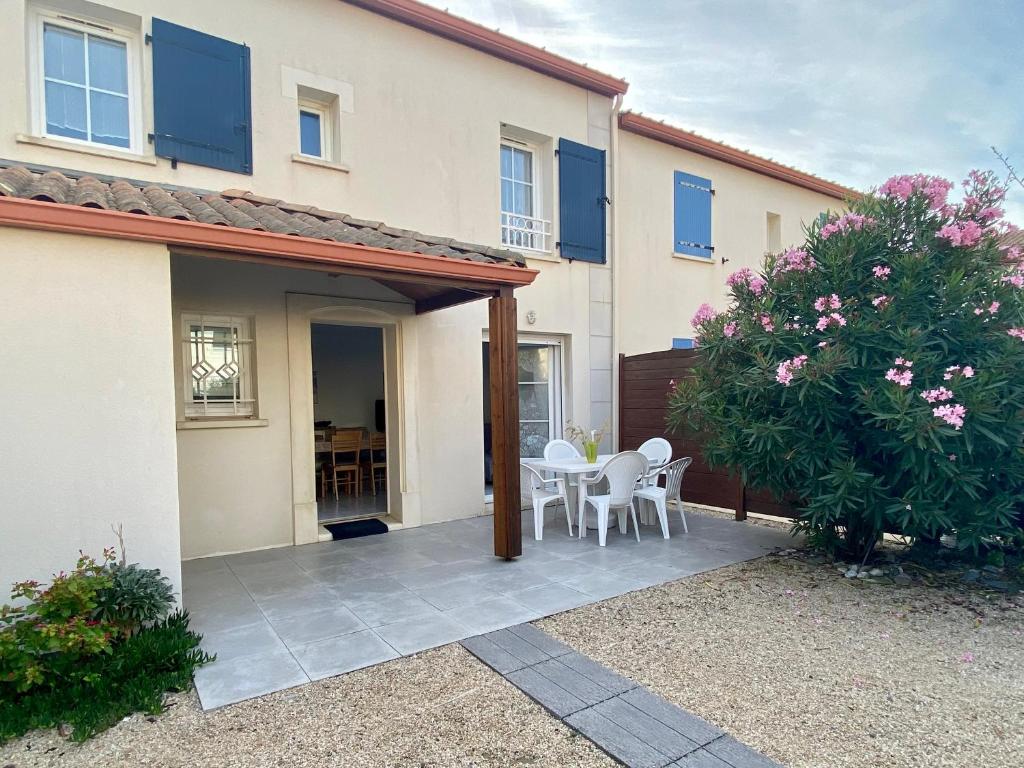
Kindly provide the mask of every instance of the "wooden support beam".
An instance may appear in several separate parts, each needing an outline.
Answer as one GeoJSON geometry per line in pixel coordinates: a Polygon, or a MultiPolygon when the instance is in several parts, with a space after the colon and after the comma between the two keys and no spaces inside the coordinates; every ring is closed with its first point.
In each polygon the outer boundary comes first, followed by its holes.
{"type": "Polygon", "coordinates": [[[493,467],[494,552],[496,556],[510,560],[522,554],[519,428],[519,405],[517,363],[517,323],[516,302],[512,288],[501,288],[489,302],[489,337],[490,391],[493,467]]]}

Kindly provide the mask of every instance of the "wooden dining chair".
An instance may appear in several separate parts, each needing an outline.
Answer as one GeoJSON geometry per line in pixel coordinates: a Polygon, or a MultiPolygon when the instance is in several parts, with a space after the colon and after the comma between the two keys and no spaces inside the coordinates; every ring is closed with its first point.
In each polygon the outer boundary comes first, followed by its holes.
{"type": "Polygon", "coordinates": [[[368,473],[367,477],[370,481],[373,495],[376,496],[378,483],[382,489],[386,488],[387,474],[386,437],[384,433],[376,432],[369,435],[368,440],[369,450],[367,454],[367,458],[363,463],[363,467],[368,473]]]}
{"type": "Polygon", "coordinates": [[[357,496],[361,495],[362,477],[362,467],[360,463],[360,455],[364,442],[364,430],[354,429],[335,431],[332,437],[331,463],[325,466],[324,471],[328,473],[333,485],[335,498],[339,498],[339,476],[342,484],[346,491],[357,496]]]}

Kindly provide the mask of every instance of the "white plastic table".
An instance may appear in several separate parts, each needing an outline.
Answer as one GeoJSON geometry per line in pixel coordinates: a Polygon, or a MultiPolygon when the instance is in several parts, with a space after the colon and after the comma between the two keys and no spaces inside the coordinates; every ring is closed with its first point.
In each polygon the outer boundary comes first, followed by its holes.
{"type": "MultiPolygon", "coordinates": [[[[567,480],[585,475],[593,475],[600,471],[613,454],[607,455],[598,455],[595,462],[590,462],[584,457],[546,460],[541,458],[533,459],[521,459],[522,463],[527,464],[540,471],[552,472],[565,475],[567,480]]],[[[580,511],[584,509],[585,493],[576,493],[576,489],[581,486],[572,487],[567,481],[565,490],[570,497],[570,504],[580,511]]],[[[596,529],[596,515],[592,523],[588,516],[587,528],[596,529]]],[[[610,516],[609,523],[610,528],[614,518],[610,516]]],[[[577,513],[576,520],[580,518],[577,513]]]]}

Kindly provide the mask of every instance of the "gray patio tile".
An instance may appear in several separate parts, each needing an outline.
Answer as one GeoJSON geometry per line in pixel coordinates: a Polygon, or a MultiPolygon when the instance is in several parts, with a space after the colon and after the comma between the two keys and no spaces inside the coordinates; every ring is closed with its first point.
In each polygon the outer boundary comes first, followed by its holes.
{"type": "Polygon", "coordinates": [[[386,574],[395,574],[410,571],[437,563],[432,558],[417,551],[411,550],[376,554],[366,560],[386,574]]]}
{"type": "Polygon", "coordinates": [[[276,621],[284,618],[327,608],[337,604],[339,600],[335,592],[319,586],[305,590],[273,595],[265,598],[257,597],[257,604],[260,609],[269,620],[276,621]]]}
{"type": "Polygon", "coordinates": [[[182,569],[183,578],[205,573],[218,572],[229,570],[227,564],[222,557],[209,557],[182,561],[181,565],[182,569]]]}
{"type": "Polygon", "coordinates": [[[691,574],[684,570],[675,566],[658,563],[647,563],[649,564],[629,566],[612,572],[637,581],[647,587],[674,581],[691,574]]]}
{"type": "Polygon", "coordinates": [[[413,569],[405,570],[392,574],[392,578],[408,588],[418,591],[430,590],[457,581],[462,580],[479,572],[481,567],[478,562],[471,560],[449,563],[432,563],[413,569]]]}
{"type": "Polygon", "coordinates": [[[562,663],[561,659],[551,659],[530,668],[567,691],[585,703],[590,706],[609,699],[616,694],[562,663]]]}
{"type": "Polygon", "coordinates": [[[631,553],[624,547],[599,547],[596,540],[596,536],[591,536],[592,547],[582,549],[577,553],[573,555],[571,559],[578,559],[592,566],[606,570],[623,568],[635,565],[641,565],[649,561],[649,558],[637,553],[631,553]]]}
{"type": "Polygon", "coordinates": [[[724,732],[716,726],[674,705],[643,687],[638,687],[622,695],[623,700],[701,746],[721,737],[724,732]]]}
{"type": "Polygon", "coordinates": [[[384,576],[383,572],[371,563],[366,561],[350,561],[342,563],[336,563],[332,565],[321,566],[307,571],[309,577],[318,582],[333,587],[343,586],[357,580],[377,576],[384,576]]]}
{"type": "Polygon", "coordinates": [[[190,611],[191,627],[201,634],[211,633],[234,629],[258,623],[265,622],[264,615],[253,601],[248,600],[244,602],[237,602],[229,604],[219,604],[212,608],[190,611]]]}
{"type": "Polygon", "coordinates": [[[506,594],[521,603],[539,612],[543,617],[581,606],[592,602],[594,598],[561,584],[552,584],[525,590],[511,591],[506,594]]]}
{"type": "Polygon", "coordinates": [[[730,764],[713,755],[702,748],[695,751],[675,762],[671,764],[670,768],[734,768],[730,764]]]}
{"type": "Polygon", "coordinates": [[[550,657],[559,657],[574,652],[572,648],[531,624],[523,623],[508,627],[508,632],[525,641],[550,657]]]}
{"type": "Polygon", "coordinates": [[[273,628],[284,643],[290,647],[311,643],[317,641],[366,629],[366,625],[347,608],[339,604],[322,610],[309,611],[271,621],[273,628]]]}
{"type": "Polygon", "coordinates": [[[708,744],[705,748],[708,752],[728,763],[735,768],[782,768],[781,764],[745,745],[727,735],[708,744]]]}
{"type": "Polygon", "coordinates": [[[292,555],[292,561],[305,571],[312,573],[325,568],[361,563],[366,567],[366,561],[357,557],[353,552],[336,547],[307,552],[298,551],[304,548],[300,548],[292,555]]]}
{"type": "Polygon", "coordinates": [[[520,661],[524,667],[535,664],[551,659],[551,655],[534,644],[514,633],[509,629],[501,629],[482,635],[487,639],[520,661]]]}
{"type": "Polygon", "coordinates": [[[457,621],[468,627],[472,634],[482,634],[514,624],[538,618],[537,612],[504,595],[490,599],[444,611],[444,615],[457,621]]]}
{"type": "Polygon", "coordinates": [[[415,550],[419,553],[438,563],[455,563],[472,559],[479,556],[479,549],[452,543],[443,543],[436,545],[431,544],[415,550]]]}
{"type": "Polygon", "coordinates": [[[506,594],[542,586],[552,585],[556,583],[547,577],[546,572],[548,564],[538,564],[516,561],[505,564],[509,567],[494,569],[487,575],[476,577],[477,582],[484,585],[495,593],[506,594]]]}
{"type": "Polygon", "coordinates": [[[286,650],[285,645],[266,620],[244,626],[236,627],[215,632],[204,633],[201,646],[207,653],[216,654],[218,662],[226,662],[236,658],[286,650]]]}
{"type": "Polygon", "coordinates": [[[289,559],[267,562],[236,565],[230,568],[244,585],[248,587],[255,584],[280,581],[285,582],[306,577],[308,575],[293,561],[289,559]]]}
{"type": "Polygon", "coordinates": [[[407,590],[403,590],[385,597],[381,597],[374,601],[352,604],[348,606],[356,616],[368,626],[373,628],[423,617],[439,617],[441,612],[420,597],[407,590]]]}
{"type": "Polygon", "coordinates": [[[659,768],[669,762],[667,756],[645,743],[639,738],[607,718],[594,709],[587,709],[565,718],[566,723],[593,741],[601,748],[631,768],[659,768]]]}
{"type": "Polygon", "coordinates": [[[626,702],[620,698],[615,698],[599,704],[594,708],[597,712],[659,752],[671,760],[680,758],[697,749],[699,745],[626,702]]]}
{"type": "Polygon", "coordinates": [[[532,667],[509,673],[507,679],[557,717],[563,718],[585,709],[588,705],[577,697],[538,672],[532,667]]]}
{"type": "Polygon", "coordinates": [[[257,601],[266,600],[272,598],[283,598],[287,596],[300,597],[311,592],[321,591],[325,588],[305,573],[300,573],[264,579],[245,581],[244,585],[257,601]]]}
{"type": "Polygon", "coordinates": [[[469,578],[455,580],[441,585],[419,590],[414,590],[416,594],[439,609],[445,611],[473,604],[500,597],[501,593],[480,580],[469,578]]]}
{"type": "Polygon", "coordinates": [[[408,593],[407,588],[391,576],[377,575],[359,579],[355,579],[335,586],[334,589],[343,603],[350,607],[357,605],[377,602],[384,598],[408,593]]]}
{"type": "Polygon", "coordinates": [[[545,564],[543,571],[546,577],[552,581],[559,582],[585,575],[604,572],[603,570],[589,563],[583,558],[575,558],[567,557],[545,564]]]}
{"type": "Polygon", "coordinates": [[[504,675],[523,668],[528,665],[518,658],[499,646],[486,636],[478,635],[461,640],[461,644],[475,656],[500,674],[504,675]]]}
{"type": "Polygon", "coordinates": [[[296,659],[312,680],[317,680],[341,674],[394,659],[399,657],[399,653],[371,630],[363,630],[358,632],[295,647],[292,651],[296,659]]]}
{"type": "Polygon", "coordinates": [[[435,614],[413,618],[379,627],[375,630],[382,639],[402,654],[407,655],[467,638],[472,632],[463,624],[436,611],[435,614]]]}
{"type": "Polygon", "coordinates": [[[264,654],[240,657],[227,661],[218,661],[200,668],[195,673],[195,682],[203,708],[207,710],[309,682],[309,678],[286,648],[264,654]]]}
{"type": "Polygon", "coordinates": [[[224,556],[225,563],[234,570],[234,566],[250,564],[264,564],[276,561],[285,561],[290,560],[290,554],[292,547],[285,546],[257,550],[229,555],[224,556]]]}
{"type": "Polygon", "coordinates": [[[595,574],[589,574],[568,579],[562,582],[566,586],[598,599],[606,599],[623,594],[627,592],[641,589],[646,586],[641,582],[621,575],[617,572],[606,571],[595,574]]]}
{"type": "Polygon", "coordinates": [[[578,673],[615,695],[627,692],[637,687],[638,683],[617,673],[588,657],[576,652],[572,652],[558,657],[558,661],[578,673]]]}

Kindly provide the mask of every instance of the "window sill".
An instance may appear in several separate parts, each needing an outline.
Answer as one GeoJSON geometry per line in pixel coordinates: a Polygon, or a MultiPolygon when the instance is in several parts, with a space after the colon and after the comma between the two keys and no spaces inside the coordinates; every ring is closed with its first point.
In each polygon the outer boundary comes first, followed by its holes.
{"type": "Polygon", "coordinates": [[[351,169],[347,164],[325,160],[296,153],[291,155],[292,162],[337,171],[344,173],[350,173],[351,169]]]}
{"type": "Polygon", "coordinates": [[[717,263],[718,261],[715,256],[709,257],[704,257],[678,253],[673,252],[672,256],[677,259],[710,265],[717,263]]]}
{"type": "Polygon", "coordinates": [[[182,421],[178,421],[176,425],[177,430],[215,429],[230,428],[263,427],[269,426],[269,420],[265,419],[241,418],[238,419],[230,418],[221,419],[212,418],[208,419],[195,419],[182,421]]]}
{"type": "Polygon", "coordinates": [[[17,143],[26,144],[61,150],[77,152],[77,153],[119,160],[152,166],[157,166],[157,158],[153,155],[142,155],[115,149],[106,149],[102,147],[63,141],[56,139],[23,134],[17,134],[15,138],[17,143]]]}
{"type": "Polygon", "coordinates": [[[551,252],[527,251],[510,248],[515,252],[520,254],[529,261],[544,261],[554,263],[559,263],[564,260],[558,254],[551,252]]]}

